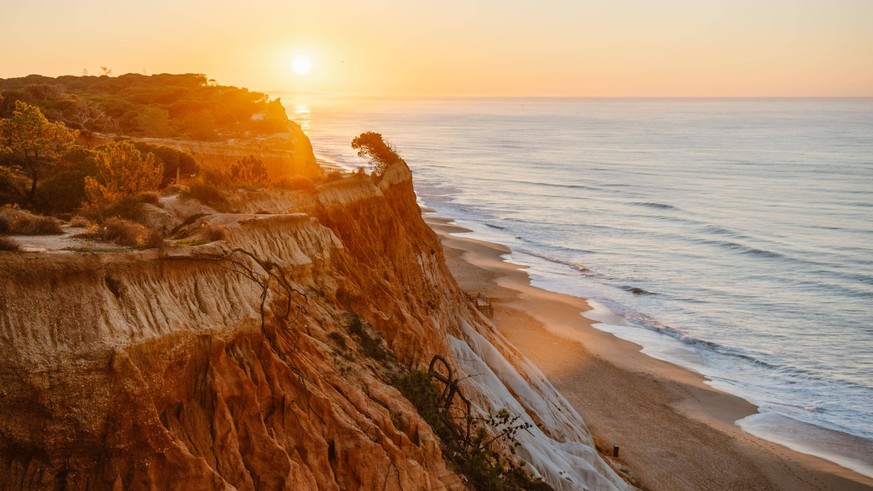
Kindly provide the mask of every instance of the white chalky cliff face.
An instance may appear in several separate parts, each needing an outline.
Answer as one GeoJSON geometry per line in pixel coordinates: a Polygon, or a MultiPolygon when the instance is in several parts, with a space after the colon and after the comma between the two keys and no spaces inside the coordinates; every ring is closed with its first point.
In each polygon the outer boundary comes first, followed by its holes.
{"type": "Polygon", "coordinates": [[[394,166],[378,182],[357,176],[323,184],[316,191],[252,193],[235,204],[244,213],[208,215],[200,221],[227,228],[225,239],[204,245],[109,253],[57,252],[0,254],[0,482],[17,490],[65,485],[72,488],[313,489],[465,489],[465,482],[444,459],[437,438],[408,401],[390,384],[397,365],[423,369],[434,354],[447,355],[461,374],[480,374],[461,383],[477,414],[491,414],[505,407],[535,427],[519,434],[518,456],[555,489],[615,490],[629,488],[599,457],[581,418],[530,363],[515,354],[464,296],[446,268],[438,239],[422,220],[412,188],[412,177],[406,166],[394,166]],[[391,361],[367,352],[359,334],[348,328],[351,313],[364,319],[369,338],[380,340],[391,361]]]}

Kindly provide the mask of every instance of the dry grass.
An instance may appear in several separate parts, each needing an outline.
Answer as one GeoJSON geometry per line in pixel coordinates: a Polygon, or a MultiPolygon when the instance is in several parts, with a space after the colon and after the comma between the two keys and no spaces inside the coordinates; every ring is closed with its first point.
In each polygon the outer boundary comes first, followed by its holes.
{"type": "Polygon", "coordinates": [[[227,238],[227,230],[225,226],[221,225],[206,224],[203,228],[203,234],[204,238],[210,242],[216,241],[223,240],[227,238]]]}
{"type": "Polygon", "coordinates": [[[194,199],[219,211],[228,211],[230,204],[225,193],[218,188],[208,184],[198,183],[192,183],[187,190],[180,193],[180,198],[185,199],[194,199]]]}
{"type": "Polygon", "coordinates": [[[163,207],[158,194],[151,192],[146,192],[135,195],[131,195],[125,196],[108,206],[102,213],[102,217],[117,217],[138,222],[142,222],[145,218],[146,214],[144,204],[151,204],[159,207],[163,207]]]}
{"type": "Polygon", "coordinates": [[[339,180],[343,177],[343,173],[340,171],[332,171],[327,174],[326,175],[324,179],[325,182],[330,182],[334,181],[339,180]]]}
{"type": "Polygon", "coordinates": [[[311,190],[315,189],[315,183],[311,179],[304,177],[287,177],[275,183],[274,187],[290,190],[311,190]]]}
{"type": "Polygon", "coordinates": [[[137,197],[142,203],[146,203],[154,205],[160,207],[164,207],[160,201],[160,195],[156,192],[144,192],[137,195],[137,197]]]}
{"type": "Polygon", "coordinates": [[[60,222],[56,218],[32,214],[33,213],[13,207],[7,207],[0,209],[0,233],[11,235],[59,235],[63,233],[60,226],[60,222]]]}
{"type": "Polygon", "coordinates": [[[96,235],[101,239],[121,245],[133,247],[144,247],[148,248],[157,247],[163,247],[164,243],[163,237],[158,233],[149,229],[141,224],[118,218],[109,218],[99,227],[96,235]]]}
{"type": "Polygon", "coordinates": [[[72,227],[89,228],[93,226],[93,222],[86,218],[81,216],[73,216],[69,222],[69,226],[72,227]]]}
{"type": "Polygon", "coordinates": [[[14,240],[10,238],[0,236],[0,251],[16,251],[20,250],[20,244],[14,240]]]}

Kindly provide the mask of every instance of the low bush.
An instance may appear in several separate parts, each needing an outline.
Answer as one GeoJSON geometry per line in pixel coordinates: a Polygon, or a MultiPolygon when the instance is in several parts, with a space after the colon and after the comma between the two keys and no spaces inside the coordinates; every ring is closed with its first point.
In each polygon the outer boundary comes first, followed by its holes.
{"type": "Polygon", "coordinates": [[[181,199],[193,199],[213,208],[220,211],[226,211],[230,209],[230,204],[224,192],[217,188],[208,184],[200,183],[192,183],[188,189],[179,194],[181,199]]]}
{"type": "Polygon", "coordinates": [[[148,236],[145,241],[141,246],[147,248],[157,248],[162,249],[165,247],[166,243],[164,236],[158,231],[154,230],[150,230],[148,236]]]}
{"type": "Polygon", "coordinates": [[[95,152],[80,146],[74,146],[64,156],[58,164],[56,172],[46,177],[40,184],[37,190],[35,206],[43,213],[55,215],[72,212],[81,207],[87,198],[85,190],[85,180],[89,177],[94,178],[97,173],[97,162],[95,156],[95,152]]]}
{"type": "Polygon", "coordinates": [[[55,214],[72,212],[81,206],[86,199],[85,190],[85,179],[91,175],[77,170],[73,170],[54,175],[40,183],[37,192],[35,205],[42,212],[55,214]]]}
{"type": "Polygon", "coordinates": [[[142,203],[146,203],[154,205],[154,206],[163,207],[162,203],[160,201],[160,195],[156,192],[151,191],[149,192],[144,192],[137,195],[137,197],[142,203]]]}
{"type": "Polygon", "coordinates": [[[357,314],[351,314],[347,319],[347,327],[348,331],[358,342],[365,355],[378,361],[384,361],[388,358],[389,354],[383,346],[383,340],[376,335],[371,334],[372,329],[365,325],[365,321],[357,314]]]}
{"type": "Polygon", "coordinates": [[[91,227],[94,223],[84,217],[78,215],[73,217],[69,221],[69,227],[87,228],[91,227]]]}
{"type": "Polygon", "coordinates": [[[162,145],[158,145],[140,141],[132,141],[133,145],[143,154],[151,153],[154,157],[156,162],[162,164],[163,168],[163,174],[161,187],[165,187],[176,180],[177,171],[181,177],[188,177],[195,174],[200,170],[200,166],[189,152],[162,145]]]}
{"type": "Polygon", "coordinates": [[[112,218],[121,218],[126,220],[144,223],[148,219],[144,205],[148,204],[159,207],[163,207],[158,194],[153,192],[144,192],[134,195],[125,195],[110,203],[105,203],[101,206],[90,206],[83,208],[82,212],[90,218],[98,220],[112,218]]]}
{"type": "Polygon", "coordinates": [[[2,160],[2,151],[0,151],[0,204],[9,203],[16,203],[21,202],[25,199],[26,193],[26,186],[20,172],[17,172],[15,168],[4,166],[2,160]]]}
{"type": "Polygon", "coordinates": [[[138,223],[118,218],[109,218],[100,225],[97,234],[101,239],[121,245],[134,247],[147,245],[153,241],[153,233],[146,227],[138,223]]]}
{"type": "Polygon", "coordinates": [[[467,477],[473,489],[491,491],[530,490],[541,491],[552,490],[551,486],[540,479],[532,477],[523,467],[500,451],[498,443],[502,441],[506,447],[512,448],[518,445],[515,435],[532,427],[529,423],[519,423],[519,418],[503,408],[496,414],[483,419],[469,414],[466,420],[451,417],[445,409],[445,400],[441,399],[441,392],[433,383],[428,373],[415,370],[404,375],[395,384],[402,394],[414,405],[421,416],[432,428],[443,444],[444,452],[451,460],[459,472],[467,477]],[[469,434],[465,428],[469,423],[469,434]]]}
{"type": "Polygon", "coordinates": [[[343,173],[340,171],[336,170],[330,172],[325,175],[324,180],[326,182],[330,182],[334,181],[339,180],[343,177],[343,173]]]}
{"type": "Polygon", "coordinates": [[[221,225],[206,224],[203,228],[204,228],[204,238],[210,242],[216,241],[223,240],[227,238],[227,230],[225,226],[221,225]]]}
{"type": "Polygon", "coordinates": [[[14,240],[10,238],[0,236],[0,251],[16,251],[20,250],[20,244],[14,240]]]}
{"type": "Polygon", "coordinates": [[[230,173],[226,170],[216,166],[212,166],[208,167],[204,167],[200,174],[200,179],[204,184],[222,189],[227,189],[231,187],[231,180],[230,173]]]}
{"type": "Polygon", "coordinates": [[[125,220],[140,221],[144,218],[144,214],[143,201],[135,196],[125,196],[110,205],[102,212],[102,216],[107,217],[112,217],[121,218],[125,220]]]}
{"type": "Polygon", "coordinates": [[[270,181],[268,172],[262,160],[254,155],[250,155],[237,160],[231,167],[231,178],[234,185],[241,186],[262,186],[267,185],[270,181]]]}
{"type": "Polygon", "coordinates": [[[6,207],[0,209],[0,233],[11,235],[58,235],[63,233],[60,226],[60,222],[55,218],[38,215],[13,207],[6,207]]]}
{"type": "Polygon", "coordinates": [[[290,190],[311,190],[315,189],[315,183],[311,179],[304,177],[286,177],[275,183],[275,187],[290,190]]]}

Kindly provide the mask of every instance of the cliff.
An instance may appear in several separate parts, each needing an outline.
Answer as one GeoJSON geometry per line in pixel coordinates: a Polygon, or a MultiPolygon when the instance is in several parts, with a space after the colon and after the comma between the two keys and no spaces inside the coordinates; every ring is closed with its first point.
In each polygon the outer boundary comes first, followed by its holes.
{"type": "Polygon", "coordinates": [[[434,354],[446,355],[459,373],[461,387],[477,414],[487,415],[505,407],[534,427],[520,434],[516,455],[556,489],[626,489],[626,484],[598,457],[582,419],[540,374],[505,342],[460,291],[446,267],[438,239],[421,218],[408,168],[394,165],[379,182],[356,176],[321,185],[315,192],[274,192],[249,195],[237,203],[244,213],[211,215],[190,226],[225,226],[226,239],[198,246],[110,253],[0,253],[0,487],[7,489],[368,489],[465,489],[464,479],[447,464],[434,432],[391,384],[401,367],[424,368],[434,354]]]}

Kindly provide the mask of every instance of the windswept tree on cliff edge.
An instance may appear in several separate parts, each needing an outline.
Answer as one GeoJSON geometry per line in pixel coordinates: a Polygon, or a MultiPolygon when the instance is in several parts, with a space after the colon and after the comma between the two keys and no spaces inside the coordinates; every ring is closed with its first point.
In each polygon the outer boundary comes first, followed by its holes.
{"type": "Polygon", "coordinates": [[[359,156],[368,160],[373,167],[373,171],[375,175],[379,176],[383,175],[388,168],[397,163],[405,163],[405,161],[398,155],[393,146],[384,141],[381,133],[371,132],[365,132],[354,138],[351,144],[352,148],[356,150],[359,156]]]}

